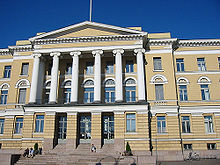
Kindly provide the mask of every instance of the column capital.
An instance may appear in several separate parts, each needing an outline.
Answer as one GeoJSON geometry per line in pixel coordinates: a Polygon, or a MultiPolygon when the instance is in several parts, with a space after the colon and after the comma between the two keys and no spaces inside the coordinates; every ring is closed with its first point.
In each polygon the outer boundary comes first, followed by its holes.
{"type": "Polygon", "coordinates": [[[97,55],[102,55],[103,54],[103,50],[93,50],[92,53],[94,57],[97,55]]]}
{"type": "Polygon", "coordinates": [[[139,53],[145,53],[145,49],[141,48],[137,48],[139,49],[134,49],[134,53],[138,54],[139,53]]]}
{"type": "Polygon", "coordinates": [[[34,53],[32,54],[33,58],[37,57],[40,58],[41,57],[41,53],[34,53]]]}
{"type": "Polygon", "coordinates": [[[53,52],[49,54],[51,55],[49,56],[54,57],[58,57],[62,54],[59,52],[53,52]]]}
{"type": "Polygon", "coordinates": [[[113,50],[113,52],[114,56],[116,54],[123,54],[124,53],[124,49],[117,49],[113,50]]]}
{"type": "Polygon", "coordinates": [[[79,51],[73,51],[75,52],[70,52],[70,54],[72,57],[76,56],[80,56],[81,54],[81,52],[79,51]]]}

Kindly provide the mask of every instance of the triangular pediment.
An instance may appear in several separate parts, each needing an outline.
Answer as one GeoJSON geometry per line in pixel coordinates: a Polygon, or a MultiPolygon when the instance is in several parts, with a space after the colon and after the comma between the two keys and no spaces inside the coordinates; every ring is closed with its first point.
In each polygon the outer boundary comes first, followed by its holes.
{"type": "Polygon", "coordinates": [[[86,21],[81,23],[73,25],[63,28],[53,31],[41,34],[35,37],[30,38],[30,40],[44,39],[57,38],[67,38],[84,37],[103,36],[125,35],[143,34],[147,33],[145,32],[136,30],[109,25],[98,23],[86,21]]]}

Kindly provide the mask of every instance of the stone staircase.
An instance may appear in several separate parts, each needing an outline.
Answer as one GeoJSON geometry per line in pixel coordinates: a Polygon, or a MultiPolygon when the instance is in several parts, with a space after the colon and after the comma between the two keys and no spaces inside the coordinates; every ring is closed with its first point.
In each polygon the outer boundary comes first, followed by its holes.
{"type": "Polygon", "coordinates": [[[129,165],[133,163],[135,163],[139,165],[156,165],[154,157],[148,156],[150,155],[145,155],[145,160],[147,156],[148,157],[150,161],[145,162],[141,161],[140,163],[137,161],[141,160],[141,158],[137,156],[130,156],[126,157],[114,152],[114,149],[113,144],[107,144],[102,147],[102,149],[98,150],[95,153],[90,151],[90,144],[81,144],[74,150],[66,150],[65,145],[58,145],[52,150],[46,152],[45,151],[43,155],[37,155],[33,158],[27,158],[21,157],[17,163],[15,164],[18,165],[95,165],[100,162],[101,164],[102,165],[129,165]]]}

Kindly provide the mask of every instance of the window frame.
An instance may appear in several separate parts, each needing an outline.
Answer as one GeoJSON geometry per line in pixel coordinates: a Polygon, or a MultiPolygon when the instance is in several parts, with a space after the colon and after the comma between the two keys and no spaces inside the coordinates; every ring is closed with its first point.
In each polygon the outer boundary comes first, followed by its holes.
{"type": "Polygon", "coordinates": [[[106,74],[114,74],[114,65],[113,61],[107,61],[106,64],[106,74]]]}
{"type": "Polygon", "coordinates": [[[14,129],[15,127],[14,134],[22,134],[23,124],[24,120],[23,122],[23,117],[16,117],[15,120],[15,125],[14,129]],[[22,121],[17,121],[18,119],[22,119],[22,121]],[[18,125],[20,127],[17,127],[17,123],[18,125]]]}
{"type": "Polygon", "coordinates": [[[26,76],[28,75],[29,66],[29,63],[25,62],[26,63],[22,63],[21,70],[21,74],[19,75],[26,76]],[[26,67],[26,68],[25,69],[25,67],[26,67]]]}
{"type": "Polygon", "coordinates": [[[181,85],[179,84],[178,86],[180,87],[178,87],[179,88],[179,99],[180,101],[188,101],[188,92],[187,92],[187,85],[184,85],[182,84],[181,85]],[[182,87],[185,87],[185,89],[182,88],[182,87]],[[182,89],[181,88],[182,88],[182,89]]]}
{"type": "Polygon", "coordinates": [[[185,149],[186,151],[189,150],[193,150],[193,148],[192,144],[183,144],[184,151],[185,149]],[[190,146],[192,147],[189,147],[190,146]]]}
{"type": "Polygon", "coordinates": [[[133,73],[134,71],[134,60],[126,60],[125,67],[125,73],[133,73]]]}
{"type": "Polygon", "coordinates": [[[207,143],[207,149],[210,150],[217,150],[217,144],[215,143],[207,143]]]}
{"type": "Polygon", "coordinates": [[[1,118],[0,119],[0,135],[4,134],[4,125],[5,119],[1,118]]]}
{"type": "Polygon", "coordinates": [[[43,133],[44,131],[44,125],[45,115],[41,114],[36,114],[35,117],[35,133],[43,133]],[[40,118],[38,119],[39,116],[43,116],[43,119],[40,118]]]}
{"type": "Polygon", "coordinates": [[[133,113],[129,112],[125,114],[126,116],[126,133],[135,133],[137,130],[137,124],[136,121],[137,123],[136,117],[137,119],[136,114],[137,113],[133,113]],[[132,118],[128,118],[128,115],[133,115],[132,118]],[[134,125],[132,125],[133,123],[134,125]],[[128,126],[129,124],[129,128],[128,126]],[[134,128],[132,127],[134,126],[134,128]]]}
{"type": "Polygon", "coordinates": [[[156,101],[159,101],[164,100],[164,84],[155,84],[155,97],[156,101]],[[160,89],[156,87],[160,87],[158,86],[162,86],[162,96],[160,93],[158,90],[160,89]],[[159,93],[158,94],[158,92],[159,92],[159,93]],[[158,99],[158,97],[159,97],[159,98],[158,99]]]}
{"type": "Polygon", "coordinates": [[[65,75],[72,75],[72,63],[66,63],[65,75]]]}
{"type": "Polygon", "coordinates": [[[160,57],[153,57],[153,65],[154,71],[162,71],[163,70],[162,67],[162,58],[160,57]]]}
{"type": "Polygon", "coordinates": [[[184,72],[185,70],[184,62],[184,58],[176,58],[176,62],[177,72],[184,72]],[[181,60],[183,61],[180,61],[181,60]]]}
{"type": "Polygon", "coordinates": [[[1,89],[0,102],[1,105],[6,105],[7,103],[8,97],[8,89],[1,89]],[[4,93],[2,92],[6,92],[7,90],[7,93],[2,94],[4,93]]]}
{"type": "Polygon", "coordinates": [[[181,123],[182,133],[187,134],[187,133],[191,133],[191,127],[190,116],[181,116],[181,123]],[[188,117],[188,120],[183,119],[184,117],[188,117]],[[184,122],[184,127],[183,125],[184,122]]]}
{"type": "Polygon", "coordinates": [[[94,73],[94,62],[86,62],[86,73],[85,71],[86,75],[93,75],[94,73]]]}
{"type": "Polygon", "coordinates": [[[10,78],[11,77],[11,67],[12,69],[11,65],[7,65],[5,66],[4,67],[4,71],[3,78],[10,78]],[[6,68],[9,67],[10,67],[10,68],[6,68]]]}
{"type": "Polygon", "coordinates": [[[199,72],[200,71],[206,71],[207,69],[206,70],[206,65],[205,58],[197,58],[197,63],[199,72]]]}
{"type": "Polygon", "coordinates": [[[213,116],[211,115],[205,115],[204,118],[204,122],[205,132],[206,134],[210,134],[215,133],[214,129],[214,125],[213,116]]]}
{"type": "Polygon", "coordinates": [[[166,134],[167,133],[167,129],[166,116],[162,115],[158,115],[157,117],[156,115],[157,120],[157,134],[166,134]],[[160,119],[159,121],[160,116],[161,117],[165,118],[162,120],[160,119]],[[165,127],[163,127],[163,126],[165,122],[165,127]],[[160,126],[158,123],[158,122],[160,122],[160,126]]]}
{"type": "Polygon", "coordinates": [[[84,103],[93,103],[94,101],[94,87],[85,87],[84,90],[84,95],[83,99],[84,103]],[[87,94],[88,97],[86,97],[87,94]]]}
{"type": "Polygon", "coordinates": [[[24,87],[20,88],[19,89],[19,93],[18,100],[18,104],[25,104],[26,102],[27,88],[22,88],[24,87]],[[24,95],[25,93],[24,97],[24,100],[21,100],[21,91],[24,90],[24,95]]]}
{"type": "Polygon", "coordinates": [[[202,101],[209,101],[210,100],[210,96],[209,85],[207,84],[202,84],[200,85],[201,91],[201,97],[202,101]]]}

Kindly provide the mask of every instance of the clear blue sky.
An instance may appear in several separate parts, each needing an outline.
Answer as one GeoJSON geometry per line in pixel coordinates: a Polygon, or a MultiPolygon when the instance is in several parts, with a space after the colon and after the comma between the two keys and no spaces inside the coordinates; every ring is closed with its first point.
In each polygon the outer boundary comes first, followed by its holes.
{"type": "MultiPolygon", "coordinates": [[[[141,26],[145,32],[170,32],[173,38],[187,39],[214,38],[220,38],[220,0],[93,0],[93,21],[96,22],[114,25],[123,27],[134,26],[141,26]]],[[[0,48],[6,48],[9,46],[14,45],[17,40],[27,39],[33,36],[38,32],[46,32],[58,29],[66,26],[85,21],[89,19],[89,0],[0,0],[0,48]]]]}

